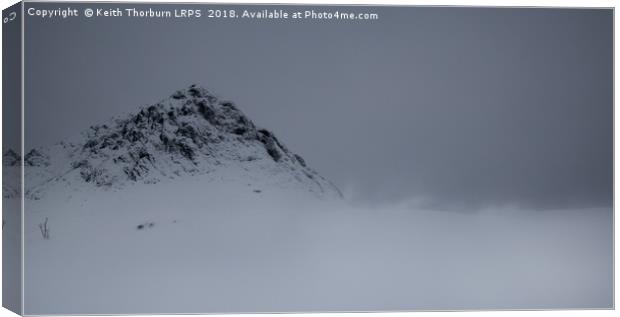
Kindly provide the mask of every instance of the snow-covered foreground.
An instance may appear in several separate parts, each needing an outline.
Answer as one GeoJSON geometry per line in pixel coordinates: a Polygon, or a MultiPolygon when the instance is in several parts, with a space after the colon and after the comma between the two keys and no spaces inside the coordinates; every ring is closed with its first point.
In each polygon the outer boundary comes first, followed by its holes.
{"type": "MultiPolygon", "coordinates": [[[[414,210],[398,207],[353,207],[341,200],[319,200],[302,192],[274,187],[260,188],[233,180],[203,182],[200,176],[180,182],[163,182],[146,186],[132,186],[120,191],[98,191],[79,193],[61,201],[43,200],[26,202],[25,245],[25,314],[268,312],[297,311],[335,311],[469,309],[603,308],[612,306],[612,211],[608,209],[557,211],[489,210],[471,213],[414,210]],[[37,225],[47,217],[51,238],[44,241],[37,225]]],[[[55,193],[49,197],[64,197],[55,193]]]]}

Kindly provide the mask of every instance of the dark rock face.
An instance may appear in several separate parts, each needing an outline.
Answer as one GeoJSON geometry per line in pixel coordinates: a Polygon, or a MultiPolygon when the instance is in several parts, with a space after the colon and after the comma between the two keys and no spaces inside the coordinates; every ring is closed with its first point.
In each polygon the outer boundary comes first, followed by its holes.
{"type": "Polygon", "coordinates": [[[24,164],[27,166],[49,166],[49,159],[50,159],[48,155],[42,153],[36,149],[33,149],[27,153],[24,157],[24,164]]]}
{"type": "Polygon", "coordinates": [[[263,130],[259,130],[259,135],[258,140],[263,143],[268,154],[272,157],[274,161],[278,162],[282,156],[280,150],[287,151],[280,147],[279,143],[275,137],[272,133],[266,130],[262,129],[263,130]]]}
{"type": "MultiPolygon", "coordinates": [[[[220,143],[231,137],[239,138],[245,142],[260,142],[264,147],[266,153],[276,162],[287,156],[294,161],[304,162],[300,157],[289,152],[270,131],[263,129],[258,130],[255,126],[232,102],[219,100],[205,89],[193,85],[186,90],[177,91],[171,96],[171,100],[182,101],[172,105],[161,102],[144,108],[131,117],[116,121],[111,125],[92,126],[82,150],[92,157],[115,153],[113,161],[123,166],[123,170],[128,178],[133,181],[139,180],[149,173],[149,167],[157,157],[156,152],[174,155],[193,164],[203,156],[213,154],[204,150],[211,144],[220,143]]],[[[92,167],[87,165],[79,165],[87,182],[94,180],[92,167]]],[[[45,162],[37,151],[31,155],[33,160],[45,162]]],[[[98,170],[97,174],[106,173],[98,170]]]]}

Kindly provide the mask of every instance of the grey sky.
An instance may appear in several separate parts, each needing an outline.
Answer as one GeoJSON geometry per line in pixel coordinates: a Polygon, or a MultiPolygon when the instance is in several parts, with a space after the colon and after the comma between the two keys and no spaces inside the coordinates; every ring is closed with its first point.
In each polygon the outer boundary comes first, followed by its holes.
{"type": "MultiPolygon", "coordinates": [[[[613,168],[612,10],[391,7],[356,7],[351,11],[379,13],[379,21],[355,21],[175,20],[108,18],[49,20],[26,18],[26,148],[54,143],[113,116],[159,100],[194,82],[205,86],[224,98],[232,100],[257,124],[271,130],[294,151],[302,155],[310,165],[361,202],[379,203],[419,198],[438,208],[469,209],[494,205],[511,204],[534,209],[611,206],[613,168]]],[[[58,4],[29,3],[26,7],[57,8],[58,4]]],[[[122,7],[116,3],[103,6],[122,7]]]]}

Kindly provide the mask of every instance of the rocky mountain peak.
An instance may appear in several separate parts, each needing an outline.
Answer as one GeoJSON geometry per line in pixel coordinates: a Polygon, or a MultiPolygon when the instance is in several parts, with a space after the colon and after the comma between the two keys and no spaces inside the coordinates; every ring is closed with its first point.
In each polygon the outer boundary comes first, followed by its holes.
{"type": "Polygon", "coordinates": [[[98,187],[118,187],[132,182],[155,183],[167,178],[176,178],[186,175],[206,174],[223,166],[236,166],[245,170],[259,170],[278,177],[285,175],[296,182],[307,185],[312,191],[320,194],[328,191],[340,194],[336,187],[308,167],[303,158],[293,153],[270,131],[257,127],[234,103],[221,99],[203,87],[193,85],[188,88],[176,91],[171,96],[151,105],[140,108],[134,114],[110,120],[103,124],[92,126],[83,133],[80,141],[71,143],[60,142],[52,152],[64,152],[67,156],[68,167],[61,167],[63,160],[50,165],[54,158],[43,149],[33,149],[25,157],[26,165],[46,168],[52,177],[65,169],[76,171],[82,180],[98,187]]]}

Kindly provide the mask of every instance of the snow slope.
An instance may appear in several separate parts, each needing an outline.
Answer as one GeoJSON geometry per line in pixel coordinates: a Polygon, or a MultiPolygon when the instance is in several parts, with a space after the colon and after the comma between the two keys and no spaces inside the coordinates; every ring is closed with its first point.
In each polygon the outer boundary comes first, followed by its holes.
{"type": "Polygon", "coordinates": [[[490,309],[608,308],[612,305],[612,212],[608,209],[532,212],[516,210],[490,210],[473,214],[415,210],[401,206],[374,208],[354,207],[341,201],[318,200],[295,190],[270,190],[257,194],[244,188],[239,182],[201,182],[198,177],[179,185],[172,183],[158,183],[151,186],[135,186],[132,191],[98,192],[86,201],[57,202],[43,205],[40,200],[31,202],[26,220],[26,312],[31,314],[140,313],[214,313],[247,312],[490,309]],[[37,225],[49,219],[51,238],[44,241],[37,225]],[[171,189],[179,193],[170,197],[171,189]]]}

